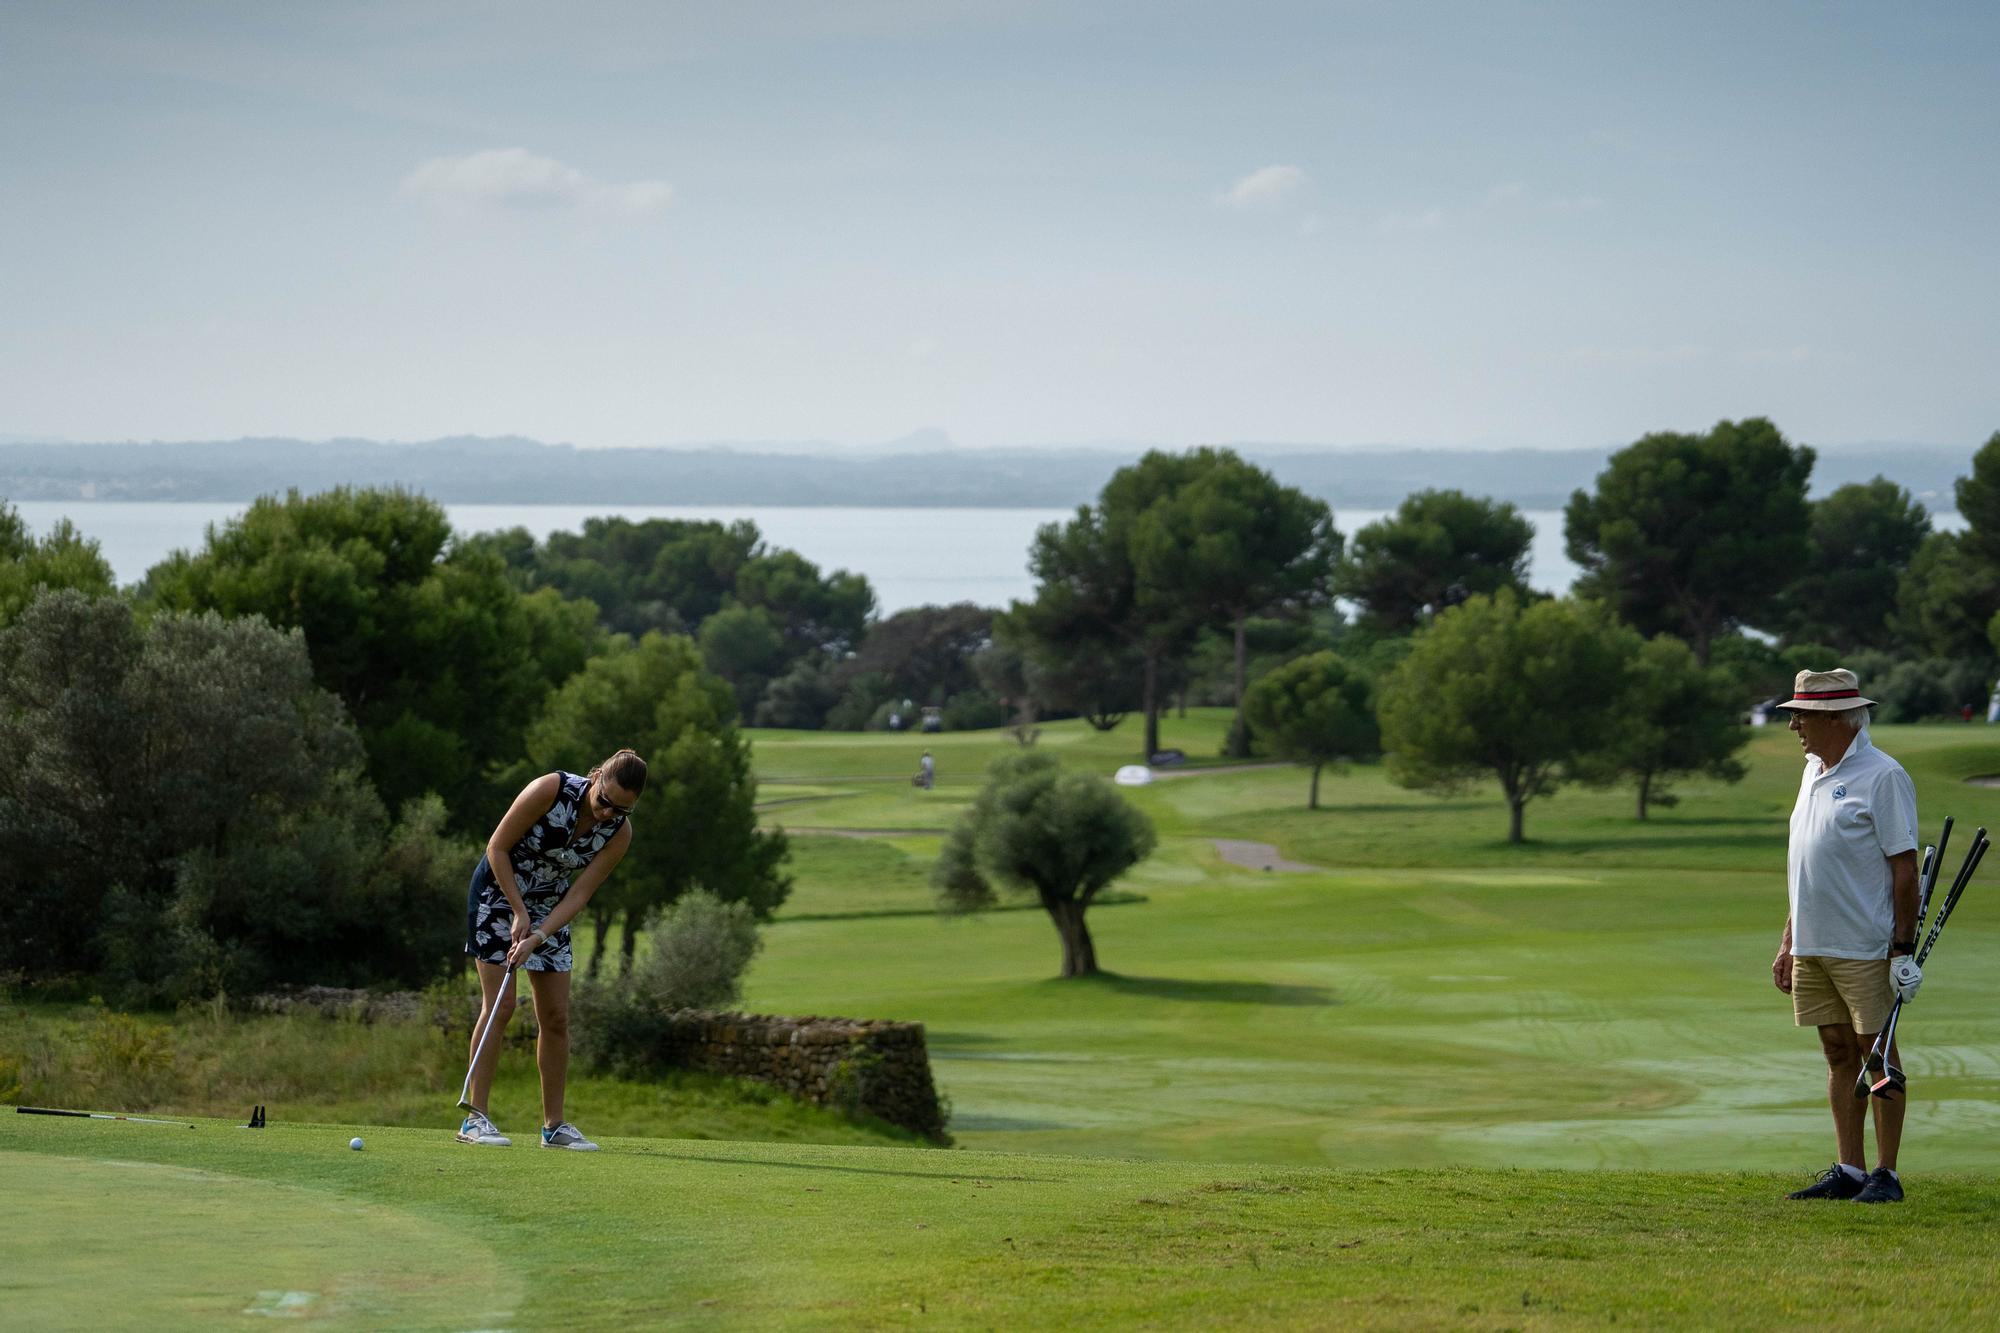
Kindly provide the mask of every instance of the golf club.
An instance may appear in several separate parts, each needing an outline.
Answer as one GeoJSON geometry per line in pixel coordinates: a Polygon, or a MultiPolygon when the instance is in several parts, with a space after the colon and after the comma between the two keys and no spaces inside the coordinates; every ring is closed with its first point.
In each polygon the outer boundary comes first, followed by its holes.
{"type": "Polygon", "coordinates": [[[1972,847],[1968,849],[1967,861],[1961,868],[1932,922],[1917,957],[1920,966],[1931,950],[1984,853],[1988,844],[1984,827],[1976,830],[1972,847]]]}
{"type": "Polygon", "coordinates": [[[149,1118],[132,1115],[22,1106],[17,1106],[17,1113],[24,1114],[84,1118],[187,1127],[191,1129],[196,1127],[191,1123],[149,1118]]]}
{"type": "MultiPolygon", "coordinates": [[[[1887,1063],[1904,1002],[1900,996],[1892,1006],[1888,1019],[1864,1061],[1864,1069],[1857,1078],[1854,1094],[1858,1100],[1871,1095],[1886,1097],[1901,1094],[1908,1085],[1902,1070],[1887,1063]]],[[[1930,955],[1951,913],[1975,872],[1989,844],[1985,827],[1976,828],[1972,843],[1915,956],[1920,969],[1930,955]]],[[[1942,860],[1941,854],[1933,860],[1933,874],[1920,899],[1920,919],[1934,889],[1936,867],[1942,860]]]]}
{"type": "Polygon", "coordinates": [[[1954,822],[1954,817],[1948,815],[1944,819],[1938,844],[1932,850],[1923,880],[1923,890],[1920,900],[1918,914],[1911,936],[1912,940],[1921,938],[1936,881],[1939,874],[1954,822]]]}
{"type": "Polygon", "coordinates": [[[492,1006],[488,1014],[485,1028],[480,1037],[472,1058],[458,1104],[461,1109],[477,1110],[469,1100],[470,1086],[478,1064],[492,1035],[503,1001],[512,994],[515,971],[514,967],[508,967],[500,988],[496,990],[492,1006]]]}
{"type": "MultiPolygon", "coordinates": [[[[1913,941],[1922,938],[1923,928],[1946,846],[1953,826],[1953,816],[1946,816],[1937,845],[1925,847],[1919,876],[1920,891],[1915,923],[1910,934],[1913,941]]],[[[1859,1086],[1864,1082],[1872,1087],[1875,1078],[1883,1073],[1889,1041],[1879,1039],[1864,1057],[1864,1070],[1858,1079],[1855,1094],[1858,1098],[1865,1095],[1859,1086]]]]}

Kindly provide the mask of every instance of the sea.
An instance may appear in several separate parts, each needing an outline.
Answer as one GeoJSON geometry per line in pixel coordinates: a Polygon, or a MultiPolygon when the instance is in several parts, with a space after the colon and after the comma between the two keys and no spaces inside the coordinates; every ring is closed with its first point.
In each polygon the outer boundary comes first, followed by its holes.
{"type": "MultiPolygon", "coordinates": [[[[586,518],[615,515],[637,521],[655,518],[753,521],[769,546],[794,549],[826,571],[841,569],[866,575],[877,594],[880,615],[916,606],[962,602],[998,607],[1033,595],[1026,555],[1038,527],[1069,518],[1073,510],[1037,508],[925,508],[447,504],[445,508],[454,529],[465,534],[523,527],[540,540],[557,531],[579,531],[586,518]]],[[[175,550],[199,548],[210,525],[224,524],[247,509],[247,503],[23,501],[13,506],[38,536],[66,517],[98,544],[120,585],[139,582],[149,568],[175,550]]],[[[1560,594],[1569,588],[1579,572],[1565,554],[1560,510],[1529,510],[1522,513],[1535,527],[1528,580],[1533,587],[1560,594]]],[[[1336,525],[1347,535],[1384,516],[1387,510],[1337,510],[1336,525]]],[[[1937,514],[1933,522],[1944,531],[1961,527],[1957,514],[1937,514]]]]}

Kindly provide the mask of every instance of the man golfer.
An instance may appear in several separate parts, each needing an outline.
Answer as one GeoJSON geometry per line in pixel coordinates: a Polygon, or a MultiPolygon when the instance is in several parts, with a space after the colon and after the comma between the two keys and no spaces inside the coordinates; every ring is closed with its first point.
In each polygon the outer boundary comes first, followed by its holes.
{"type": "Polygon", "coordinates": [[[563,1117],[569,1052],[568,1025],[572,955],[569,924],[627,852],[634,834],[628,817],[645,786],[648,765],[634,751],[622,749],[586,774],[557,771],[536,779],[520,792],[491,836],[469,884],[467,953],[475,957],[482,990],[482,1011],[473,1029],[471,1070],[467,1082],[468,1113],[456,1137],[461,1142],[489,1146],[511,1144],[487,1116],[488,1096],[500,1049],[498,1042],[479,1043],[490,1022],[504,1029],[515,1008],[510,968],[526,970],[532,987],[538,1031],[537,1054],[543,1109],[542,1147],[593,1152],[597,1147],[563,1117]]]}
{"type": "MultiPolygon", "coordinates": [[[[1775,986],[1792,997],[1796,1025],[1816,1027],[1829,1070],[1828,1089],[1839,1156],[1815,1183],[1787,1197],[1893,1203],[1905,1197],[1895,1166],[1905,1112],[1904,1098],[1873,1098],[1878,1167],[1866,1171],[1863,1104],[1851,1091],[1895,998],[1910,999],[1921,983],[1913,939],[1918,900],[1917,820],[1914,784],[1900,764],[1873,745],[1865,726],[1872,701],[1861,696],[1854,672],[1799,671],[1792,700],[1777,706],[1790,711],[1789,729],[1798,734],[1807,758],[1790,826],[1787,872],[1790,910],[1772,973],[1775,986]]],[[[1893,1045],[1887,1060],[1901,1063],[1893,1045]]]]}

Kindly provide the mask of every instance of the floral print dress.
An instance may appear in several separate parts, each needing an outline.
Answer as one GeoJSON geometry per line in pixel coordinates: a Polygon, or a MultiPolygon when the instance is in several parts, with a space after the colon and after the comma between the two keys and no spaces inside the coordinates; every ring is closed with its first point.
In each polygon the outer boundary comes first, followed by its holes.
{"type": "MultiPolygon", "coordinates": [[[[569,889],[574,874],[589,864],[626,822],[622,815],[598,822],[581,839],[574,836],[590,780],[588,776],[559,770],[560,790],[552,806],[509,851],[509,860],[531,923],[540,924],[569,889]]],[[[504,966],[511,942],[512,910],[483,855],[472,875],[468,900],[468,935],[465,952],[485,962],[504,966]]],[[[570,971],[574,962],[568,925],[537,947],[523,965],[530,971],[570,971]]]]}

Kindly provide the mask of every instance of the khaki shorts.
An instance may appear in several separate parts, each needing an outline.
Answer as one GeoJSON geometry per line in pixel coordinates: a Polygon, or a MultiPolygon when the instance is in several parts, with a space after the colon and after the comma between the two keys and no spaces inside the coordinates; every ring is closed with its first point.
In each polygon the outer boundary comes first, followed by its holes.
{"type": "Polygon", "coordinates": [[[1894,1000],[1887,959],[1860,960],[1815,956],[1795,956],[1791,991],[1797,1026],[1851,1025],[1855,1033],[1868,1035],[1880,1032],[1894,1000]]]}

